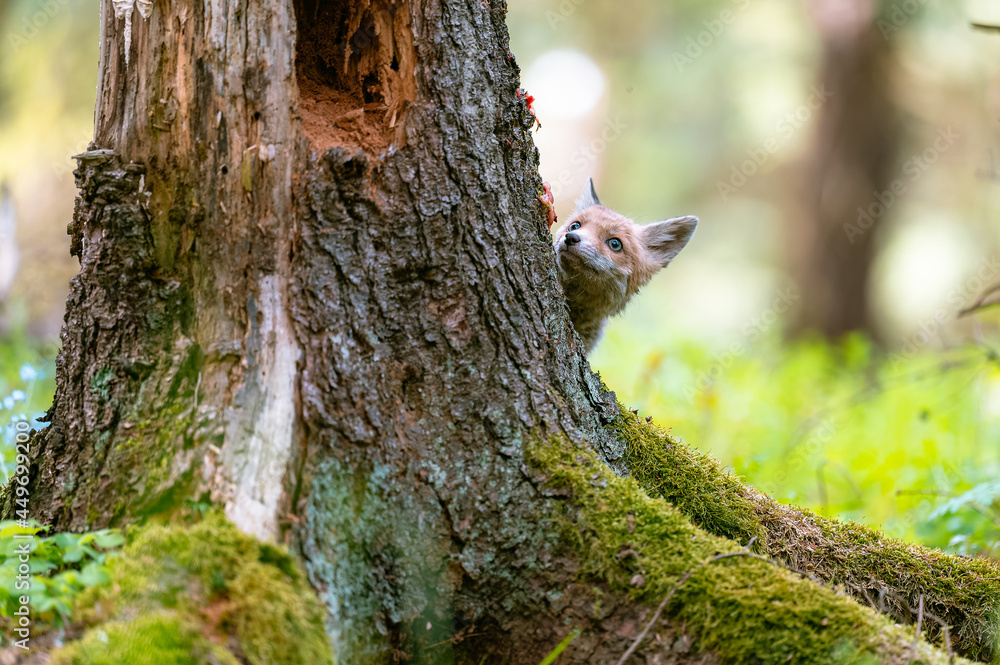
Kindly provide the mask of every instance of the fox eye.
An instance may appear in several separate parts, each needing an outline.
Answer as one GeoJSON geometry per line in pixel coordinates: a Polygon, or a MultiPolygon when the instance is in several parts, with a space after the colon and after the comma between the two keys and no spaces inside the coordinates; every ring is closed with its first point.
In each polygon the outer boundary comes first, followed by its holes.
{"type": "Polygon", "coordinates": [[[607,245],[615,252],[621,252],[623,249],[623,245],[621,241],[617,238],[612,238],[607,241],[607,245]]]}
{"type": "Polygon", "coordinates": [[[581,223],[579,222],[575,222],[570,225],[569,230],[569,231],[573,231],[577,230],[581,228],[581,223]]]}

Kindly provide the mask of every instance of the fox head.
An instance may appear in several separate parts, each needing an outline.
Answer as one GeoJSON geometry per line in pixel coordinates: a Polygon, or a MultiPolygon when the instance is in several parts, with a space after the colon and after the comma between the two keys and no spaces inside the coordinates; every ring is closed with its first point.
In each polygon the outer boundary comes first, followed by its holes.
{"type": "Polygon", "coordinates": [[[570,309],[571,318],[589,353],[598,340],[606,319],[621,312],[632,297],[660,270],[668,265],[690,240],[699,221],[695,216],[680,217],[647,225],[640,225],[603,205],[596,194],[592,179],[587,184],[572,216],[555,234],[554,244],[561,279],[570,309]]]}

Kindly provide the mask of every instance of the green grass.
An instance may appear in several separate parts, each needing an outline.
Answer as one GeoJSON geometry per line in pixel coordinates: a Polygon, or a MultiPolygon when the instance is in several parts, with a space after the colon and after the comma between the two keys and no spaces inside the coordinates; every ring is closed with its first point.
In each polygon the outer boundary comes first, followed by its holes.
{"type": "Polygon", "coordinates": [[[1000,465],[1000,366],[981,348],[925,353],[909,358],[879,354],[862,337],[852,337],[837,346],[817,341],[786,343],[771,338],[744,345],[739,353],[717,351],[692,342],[650,347],[629,338],[627,331],[615,330],[592,363],[620,400],[700,450],[715,457],[750,484],[778,500],[827,515],[879,526],[889,535],[968,554],[991,550],[997,535],[995,505],[981,500],[1000,493],[1000,488],[980,487],[970,500],[948,500],[995,478],[1000,465]]]}

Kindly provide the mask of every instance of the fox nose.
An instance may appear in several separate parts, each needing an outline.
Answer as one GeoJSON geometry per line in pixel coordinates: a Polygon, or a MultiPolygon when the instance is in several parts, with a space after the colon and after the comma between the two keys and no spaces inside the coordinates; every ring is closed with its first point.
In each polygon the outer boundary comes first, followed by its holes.
{"type": "Polygon", "coordinates": [[[580,243],[581,239],[579,235],[573,232],[571,232],[566,234],[565,239],[565,245],[570,246],[575,245],[580,243]]]}

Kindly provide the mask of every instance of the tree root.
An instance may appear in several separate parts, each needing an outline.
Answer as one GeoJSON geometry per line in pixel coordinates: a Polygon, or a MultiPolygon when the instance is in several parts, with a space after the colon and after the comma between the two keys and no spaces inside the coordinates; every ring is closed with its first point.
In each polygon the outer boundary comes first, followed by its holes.
{"type": "Polygon", "coordinates": [[[721,469],[716,461],[674,439],[624,407],[618,420],[610,425],[627,446],[626,463],[633,477],[651,496],[664,498],[708,532],[753,545],[754,550],[788,567],[844,589],[855,598],[902,623],[916,624],[921,616],[929,620],[927,632],[932,639],[940,639],[944,647],[971,659],[990,660],[998,653],[994,640],[1000,595],[1000,565],[990,560],[964,558],[891,538],[868,526],[825,518],[797,508],[782,505],[721,469]]]}

